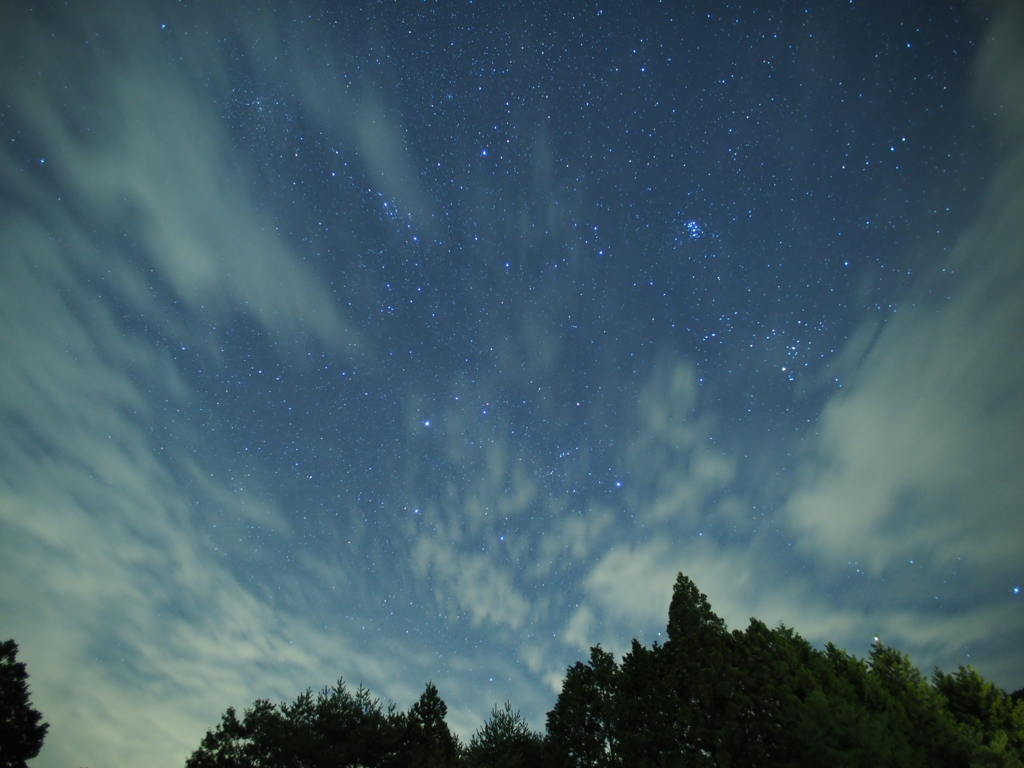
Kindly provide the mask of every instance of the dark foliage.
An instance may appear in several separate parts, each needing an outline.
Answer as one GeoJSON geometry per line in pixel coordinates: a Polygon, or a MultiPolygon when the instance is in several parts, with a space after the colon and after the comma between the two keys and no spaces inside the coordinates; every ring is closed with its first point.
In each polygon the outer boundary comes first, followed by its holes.
{"type": "Polygon", "coordinates": [[[898,650],[877,644],[866,662],[829,645],[819,651],[788,627],[772,629],[753,618],[745,631],[729,632],[691,580],[680,574],[674,587],[666,645],[647,648],[635,641],[620,666],[595,647],[589,665],[578,663],[568,669],[562,692],[548,716],[547,753],[550,766],[699,766],[835,768],[867,766],[976,768],[995,766],[1021,768],[1024,751],[1024,703],[987,682],[973,669],[961,667],[953,676],[936,671],[931,683],[898,650]],[[597,664],[606,670],[598,684],[597,664]]]}
{"type": "Polygon", "coordinates": [[[439,768],[456,765],[459,753],[459,743],[451,733],[445,720],[447,706],[438,694],[437,687],[429,682],[426,689],[416,704],[411,708],[408,718],[408,732],[406,744],[406,751],[410,760],[409,765],[425,768],[439,768]]]}
{"type": "Polygon", "coordinates": [[[26,665],[16,661],[18,646],[12,638],[0,644],[0,768],[24,768],[26,761],[37,756],[42,746],[49,726],[43,722],[41,713],[32,708],[29,698],[26,665]]]}
{"type": "Polygon", "coordinates": [[[444,721],[446,706],[431,683],[408,714],[397,712],[393,706],[385,708],[362,686],[353,695],[340,680],[337,685],[316,695],[307,690],[291,704],[276,705],[260,699],[238,719],[234,709],[229,708],[215,730],[208,733],[186,764],[187,768],[336,768],[361,766],[376,768],[419,766],[438,768],[456,765],[458,746],[444,721]]]}
{"type": "Polygon", "coordinates": [[[558,700],[547,716],[547,735],[536,734],[510,703],[497,707],[464,748],[445,724],[446,706],[431,683],[407,714],[383,707],[363,687],[351,695],[342,683],[317,695],[307,691],[290,705],[258,701],[239,719],[231,708],[188,761],[187,768],[321,768],[349,766],[447,768],[635,768],[707,766],[738,768],[1024,768],[1024,703],[1019,692],[1009,696],[968,667],[948,675],[936,669],[929,681],[900,651],[877,643],[866,661],[856,658],[830,644],[820,651],[788,627],[771,628],[753,618],[746,630],[729,632],[691,580],[680,574],[675,584],[665,644],[646,647],[636,641],[620,662],[598,646],[591,649],[589,661],[569,666],[558,700]]]}
{"type": "Polygon", "coordinates": [[[601,768],[621,764],[617,757],[618,750],[613,730],[614,699],[618,687],[619,669],[612,655],[597,647],[591,649],[590,664],[579,662],[568,669],[559,698],[547,717],[547,750],[549,763],[558,768],[601,768]]]}
{"type": "Polygon", "coordinates": [[[544,761],[542,736],[532,731],[519,712],[512,710],[510,702],[506,702],[502,708],[495,706],[487,720],[472,738],[464,756],[464,764],[473,768],[531,768],[542,765],[544,761]]]}

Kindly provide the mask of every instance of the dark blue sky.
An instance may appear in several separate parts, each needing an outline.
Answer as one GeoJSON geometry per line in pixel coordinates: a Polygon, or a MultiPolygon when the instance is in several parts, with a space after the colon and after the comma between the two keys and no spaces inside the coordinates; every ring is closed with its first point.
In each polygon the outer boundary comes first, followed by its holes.
{"type": "Polygon", "coordinates": [[[1024,295],[1020,4],[865,3],[533,3],[213,4],[88,2],[75,8],[19,2],[3,10],[0,59],[0,633],[20,642],[38,706],[53,725],[38,764],[180,765],[223,710],[345,679],[405,706],[433,679],[465,738],[506,698],[540,729],[567,667],[598,642],[614,652],[659,639],[676,571],[690,575],[733,629],[755,616],[864,655],[876,636],[907,651],[923,669],[970,663],[1008,690],[1024,686],[1021,549],[1024,295]]]}

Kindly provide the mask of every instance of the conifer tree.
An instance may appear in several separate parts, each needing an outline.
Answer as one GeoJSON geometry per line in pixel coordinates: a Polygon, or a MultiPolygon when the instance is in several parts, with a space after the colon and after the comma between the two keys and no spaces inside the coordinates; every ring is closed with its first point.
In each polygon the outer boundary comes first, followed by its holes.
{"type": "Polygon", "coordinates": [[[0,644],[0,768],[24,768],[26,761],[37,756],[41,750],[49,725],[43,722],[41,713],[34,709],[30,704],[26,665],[17,661],[18,645],[11,639],[0,644]]]}
{"type": "Polygon", "coordinates": [[[519,711],[514,711],[510,702],[506,701],[503,707],[494,706],[488,719],[472,737],[466,752],[466,763],[473,768],[534,768],[543,764],[543,737],[532,731],[519,711]]]}
{"type": "Polygon", "coordinates": [[[622,765],[642,767],[679,764],[678,711],[678,699],[668,675],[667,655],[664,647],[656,643],[648,649],[634,638],[630,652],[623,657],[615,700],[613,704],[613,736],[622,765]]]}
{"type": "Polygon", "coordinates": [[[732,664],[732,643],[723,620],[714,613],[706,597],[687,576],[680,573],[677,577],[670,606],[665,649],[669,664],[667,672],[674,688],[678,708],[676,714],[676,734],[679,741],[680,766],[712,766],[716,764],[716,755],[726,749],[719,730],[724,721],[735,686],[732,664]]]}
{"type": "Polygon", "coordinates": [[[408,749],[411,761],[410,765],[426,768],[445,768],[456,765],[459,751],[458,741],[452,734],[445,720],[447,705],[439,696],[437,688],[432,682],[428,682],[425,690],[418,701],[411,708],[408,717],[408,749]]]}

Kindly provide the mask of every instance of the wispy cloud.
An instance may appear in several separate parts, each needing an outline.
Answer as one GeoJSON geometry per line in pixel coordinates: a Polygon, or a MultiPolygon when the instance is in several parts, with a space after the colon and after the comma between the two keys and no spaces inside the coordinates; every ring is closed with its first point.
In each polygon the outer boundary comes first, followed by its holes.
{"type": "Polygon", "coordinates": [[[880,613],[913,647],[928,644],[941,636],[959,638],[962,646],[979,641],[977,620],[993,638],[1022,628],[1020,617],[1008,610],[1012,587],[1019,582],[1019,533],[1024,522],[1024,489],[1019,480],[1024,456],[1024,393],[1019,385],[1024,373],[1024,156],[1021,143],[1024,127],[1016,94],[1024,76],[1024,59],[1018,45],[1024,34],[1020,4],[1005,3],[987,31],[978,61],[976,90],[983,110],[996,112],[999,132],[1009,139],[978,216],[948,259],[937,265],[879,330],[856,336],[873,339],[844,390],[829,401],[820,416],[818,434],[800,458],[797,483],[783,511],[799,547],[826,571],[843,571],[852,560],[879,579],[889,578],[909,614],[902,619],[880,613]],[[943,597],[964,605],[947,618],[916,616],[913,606],[943,597]],[[977,593],[962,596],[956,573],[970,568],[977,593]],[[906,570],[912,563],[926,574],[912,580],[906,570]]]}
{"type": "MultiPolygon", "coordinates": [[[[616,538],[604,537],[598,546],[588,547],[589,567],[582,579],[583,602],[572,613],[561,636],[566,643],[584,652],[598,641],[608,648],[622,653],[633,635],[648,642],[658,639],[667,619],[672,586],[679,570],[699,580],[712,564],[707,548],[691,543],[704,537],[701,529],[719,514],[715,502],[735,478],[735,462],[730,456],[708,447],[715,432],[714,419],[701,398],[696,366],[667,352],[656,359],[633,404],[633,438],[621,449],[628,479],[625,497],[634,521],[624,542],[621,527],[616,538]]],[[[715,582],[725,572],[731,580],[723,595],[736,595],[750,579],[750,552],[721,550],[722,564],[714,569],[715,582]]],[[[582,543],[589,540],[586,527],[576,536],[582,543]]]]}
{"type": "MultiPolygon", "coordinates": [[[[1,91],[19,138],[0,147],[0,539],[0,630],[21,642],[36,703],[53,726],[38,765],[179,765],[227,705],[244,706],[260,695],[283,700],[342,675],[406,706],[429,676],[440,685],[456,728],[467,737],[494,702],[512,698],[536,726],[565,667],[596,641],[621,652],[633,634],[648,642],[664,629],[675,572],[689,574],[733,628],[754,616],[859,650],[876,634],[916,652],[919,662],[967,660],[965,648],[989,644],[994,673],[1012,673],[1009,637],[1024,631],[1016,604],[1003,599],[1019,554],[1023,412],[1021,334],[1024,327],[1024,163],[1010,150],[978,221],[946,264],[881,326],[867,325],[846,350],[853,374],[820,415],[818,436],[801,453],[793,486],[774,515],[745,517],[758,480],[740,458],[716,447],[720,430],[694,365],[676,352],[632,357],[629,334],[595,333],[581,352],[575,312],[591,309],[577,229],[583,182],[559,198],[553,139],[538,127],[530,197],[498,212],[489,200],[465,202],[474,218],[505,217],[513,251],[538,273],[479,314],[470,344],[490,352],[444,381],[385,381],[396,432],[393,483],[370,502],[332,495],[322,528],[352,526],[354,543],[389,549],[386,563],[360,557],[359,547],[307,546],[297,516],[269,491],[271,471],[241,484],[227,479],[217,449],[190,420],[205,397],[182,361],[185,346],[196,366],[215,367],[221,360],[220,328],[237,322],[290,362],[312,349],[372,366],[377,346],[345,313],[354,289],[329,283],[299,239],[281,231],[250,158],[242,157],[215,103],[226,78],[223,61],[167,6],[168,28],[147,9],[113,3],[68,13],[58,25],[12,11],[0,35],[1,91]],[[986,594],[966,593],[952,571],[969,571],[986,594]],[[932,608],[939,587],[955,608],[932,608]]],[[[447,232],[410,147],[408,126],[382,83],[341,72],[338,59],[305,59],[303,51],[331,49],[271,16],[252,13],[238,42],[270,81],[283,83],[305,119],[361,169],[363,188],[401,211],[390,232],[447,232]]],[[[1004,136],[1016,143],[1024,130],[1015,96],[1024,77],[1009,5],[980,53],[979,92],[1001,111],[1004,136]]],[[[359,426],[373,442],[379,422],[359,426]]]]}
{"type": "MultiPolygon", "coordinates": [[[[33,698],[53,726],[38,764],[179,765],[227,705],[243,706],[258,696],[289,699],[302,687],[326,683],[348,669],[383,693],[406,692],[389,666],[388,641],[371,655],[312,620],[270,604],[232,572],[206,511],[287,537],[288,525],[269,497],[244,495],[219,482],[189,447],[201,439],[175,414],[191,410],[195,400],[170,351],[210,337],[210,327],[225,318],[248,317],[286,348],[309,340],[347,356],[366,351],[321,280],[286,244],[249,196],[247,179],[224,130],[192,84],[163,64],[157,24],[121,5],[104,21],[71,14],[65,34],[45,35],[25,14],[5,14],[3,92],[26,140],[0,148],[0,174],[5,196],[0,284],[0,556],[4,564],[0,601],[3,631],[19,639],[32,676],[33,698]],[[20,70],[10,60],[19,55],[27,62],[20,70]]],[[[416,651],[393,654],[414,662],[416,651]]]]}
{"type": "Polygon", "coordinates": [[[626,464],[633,479],[629,493],[632,507],[649,523],[673,522],[677,526],[692,526],[703,517],[703,507],[712,493],[724,487],[734,477],[734,464],[730,458],[708,447],[708,439],[713,435],[712,425],[707,417],[698,415],[699,382],[695,367],[689,362],[666,355],[656,362],[650,378],[640,393],[636,408],[639,425],[638,434],[627,449],[626,464]]]}
{"type": "Polygon", "coordinates": [[[122,287],[139,307],[152,309],[152,293],[166,285],[197,319],[214,322],[236,315],[250,315],[273,336],[294,344],[307,334],[325,346],[351,355],[363,351],[361,339],[341,313],[325,285],[288,246],[273,220],[259,213],[250,191],[253,185],[209,99],[198,95],[195,85],[167,65],[159,52],[173,44],[162,38],[155,18],[144,9],[115,6],[107,21],[90,30],[98,15],[81,11],[79,32],[96,36],[93,45],[78,44],[71,35],[58,43],[25,19],[19,19],[17,49],[29,57],[32,75],[14,76],[5,86],[26,132],[31,135],[64,209],[75,208],[99,230],[117,234],[134,245],[135,260],[156,270],[147,281],[130,269],[122,287]]]}
{"type": "Polygon", "coordinates": [[[3,362],[0,384],[4,428],[0,434],[0,524],[5,575],[1,592],[6,630],[22,641],[32,674],[35,700],[53,726],[40,764],[65,764],[76,761],[113,764],[152,763],[155,752],[171,764],[180,762],[227,702],[247,703],[256,693],[282,695],[326,674],[341,658],[374,678],[382,673],[378,664],[296,616],[287,621],[243,587],[219,561],[195,511],[196,499],[218,502],[229,516],[244,514],[228,494],[201,487],[194,496],[184,489],[174,473],[192,461],[177,443],[153,437],[163,407],[184,406],[187,395],[168,357],[120,331],[108,306],[76,280],[73,260],[83,253],[65,251],[27,217],[7,215],[2,225],[7,234],[0,284],[0,332],[3,362]],[[262,667],[259,682],[250,673],[262,667]]]}
{"type": "MultiPolygon", "coordinates": [[[[827,404],[820,418],[819,436],[802,460],[802,479],[787,504],[787,516],[807,550],[835,560],[860,560],[879,573],[895,558],[916,557],[947,564],[962,556],[987,561],[992,568],[1003,568],[1017,561],[1016,535],[1022,521],[1024,490],[1019,481],[1019,468],[1024,457],[1024,395],[1018,385],[1024,372],[1024,356],[1020,353],[1024,318],[1024,262],[1020,245],[1024,240],[1024,188],[1020,150],[1016,146],[1006,154],[981,213],[947,262],[884,325],[846,389],[827,404]]],[[[1002,49],[998,63],[990,62],[981,72],[981,89],[1001,93],[1004,81],[1018,77],[1023,63],[1017,53],[1002,49]]],[[[1005,35],[1014,35],[1007,12],[995,24],[981,60],[987,61],[1005,35]]]]}

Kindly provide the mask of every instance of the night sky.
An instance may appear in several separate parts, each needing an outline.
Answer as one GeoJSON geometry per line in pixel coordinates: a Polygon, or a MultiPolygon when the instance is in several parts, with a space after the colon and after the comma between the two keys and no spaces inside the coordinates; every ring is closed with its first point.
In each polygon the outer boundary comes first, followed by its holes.
{"type": "Polygon", "coordinates": [[[689,575],[732,629],[755,617],[865,656],[876,637],[907,652],[924,671],[969,663],[1008,691],[1024,686],[1024,57],[1024,5],[917,2],[377,2],[373,3],[13,2],[0,7],[0,639],[15,638],[50,733],[36,766],[180,766],[224,710],[345,680],[407,708],[433,679],[464,739],[506,698],[539,730],[566,668],[598,643],[615,653],[660,639],[676,572],[689,575]]]}

